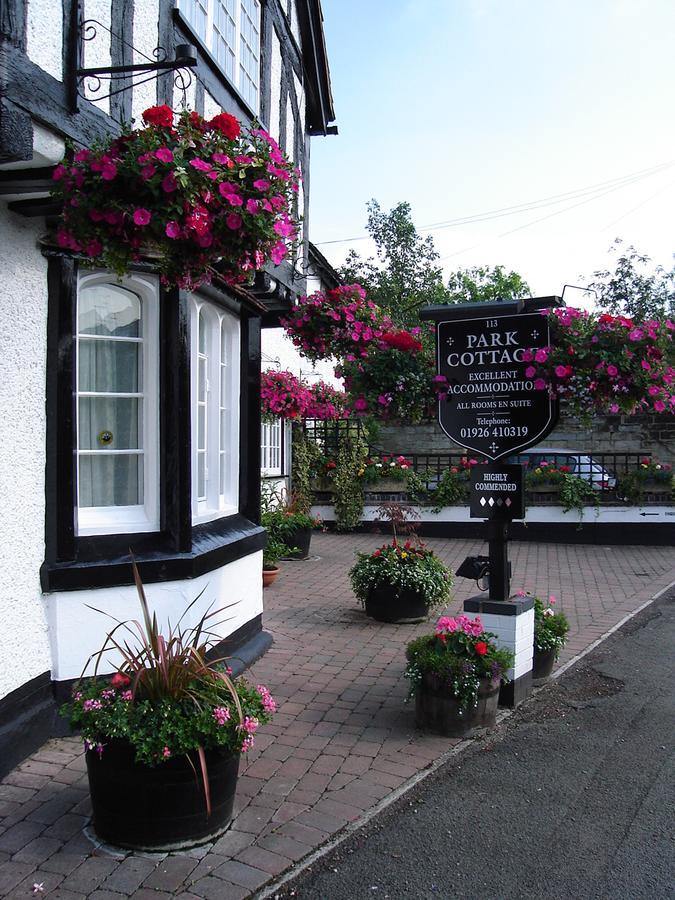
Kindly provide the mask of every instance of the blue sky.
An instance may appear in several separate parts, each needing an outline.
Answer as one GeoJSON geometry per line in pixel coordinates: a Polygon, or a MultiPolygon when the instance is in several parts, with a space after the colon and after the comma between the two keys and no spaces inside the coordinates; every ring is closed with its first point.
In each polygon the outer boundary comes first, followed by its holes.
{"type": "MultiPolygon", "coordinates": [[[[363,253],[373,250],[368,241],[323,243],[365,234],[366,202],[375,197],[386,210],[402,200],[410,202],[417,228],[568,194],[567,198],[489,220],[431,230],[446,271],[473,265],[502,264],[526,276],[535,294],[560,293],[564,284],[578,284],[594,270],[611,265],[609,246],[617,235],[668,268],[672,265],[675,194],[675,116],[671,115],[675,82],[675,3],[670,0],[322,0],[339,136],[312,140],[310,236],[332,263],[338,264],[351,246],[363,253]]],[[[565,294],[570,304],[579,297],[565,294]]]]}

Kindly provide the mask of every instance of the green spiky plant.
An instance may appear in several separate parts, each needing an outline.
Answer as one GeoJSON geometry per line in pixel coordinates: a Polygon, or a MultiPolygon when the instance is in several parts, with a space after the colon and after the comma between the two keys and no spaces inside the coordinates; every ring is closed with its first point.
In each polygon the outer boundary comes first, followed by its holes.
{"type": "Polygon", "coordinates": [[[276,707],[267,689],[260,684],[256,689],[241,679],[234,679],[224,657],[213,658],[209,652],[219,638],[214,629],[220,622],[213,621],[223,610],[207,610],[193,627],[185,627],[182,623],[202,594],[188,605],[175,626],[169,624],[166,636],[161,632],[155,612],[151,613],[135,560],[132,567],[142,613],[142,620],[119,620],[97,609],[117,623],[107,635],[102,648],[89,658],[80,678],[73,688],[72,700],[60,711],[82,735],[87,749],[104,753],[107,741],[121,739],[133,746],[137,763],[154,766],[172,757],[184,754],[192,765],[190,754],[195,752],[199,758],[207,815],[212,812],[205,750],[218,748],[234,753],[246,751],[253,745],[253,735],[258,726],[268,721],[276,707]],[[114,650],[122,659],[112,677],[98,675],[104,655],[114,650]],[[85,673],[93,661],[93,677],[85,678],[85,673]]]}

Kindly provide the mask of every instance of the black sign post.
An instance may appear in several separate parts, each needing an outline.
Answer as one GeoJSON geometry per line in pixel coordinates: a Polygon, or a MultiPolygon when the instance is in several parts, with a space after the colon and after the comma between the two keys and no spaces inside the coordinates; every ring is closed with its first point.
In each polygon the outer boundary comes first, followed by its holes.
{"type": "Polygon", "coordinates": [[[513,518],[524,518],[522,467],[496,465],[497,461],[539,443],[555,426],[557,419],[557,402],[535,380],[529,370],[533,363],[531,355],[550,344],[549,326],[542,310],[562,303],[558,297],[502,302],[428,307],[421,312],[421,317],[436,322],[437,371],[447,379],[447,396],[439,401],[438,417],[440,426],[451,440],[470,451],[485,457],[491,464],[472,468],[471,516],[487,519],[490,566],[490,600],[507,600],[510,592],[507,550],[508,524],[513,518]],[[515,469],[521,469],[519,479],[515,474],[515,469]]]}

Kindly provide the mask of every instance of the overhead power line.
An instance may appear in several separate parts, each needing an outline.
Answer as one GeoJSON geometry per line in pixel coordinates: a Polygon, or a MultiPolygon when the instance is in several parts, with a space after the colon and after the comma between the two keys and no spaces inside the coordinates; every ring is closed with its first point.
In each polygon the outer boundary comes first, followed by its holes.
{"type": "MultiPolygon", "coordinates": [[[[538,199],[524,203],[425,225],[419,227],[419,231],[432,231],[501,218],[526,212],[586,196],[591,200],[610,192],[666,170],[675,165],[675,159],[655,166],[579,189],[538,199]]],[[[355,237],[314,242],[316,246],[360,241],[370,239],[370,235],[360,235],[355,237]]]]}

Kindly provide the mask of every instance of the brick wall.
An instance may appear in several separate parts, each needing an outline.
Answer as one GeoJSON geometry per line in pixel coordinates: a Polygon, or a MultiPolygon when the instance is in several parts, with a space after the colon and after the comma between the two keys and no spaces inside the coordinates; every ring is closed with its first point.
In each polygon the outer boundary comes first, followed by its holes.
{"type": "MultiPolygon", "coordinates": [[[[590,452],[643,452],[662,462],[675,463],[675,417],[670,415],[643,415],[639,416],[617,416],[597,417],[590,428],[582,426],[575,418],[562,416],[556,428],[543,442],[546,446],[590,452]]],[[[460,452],[461,448],[451,442],[435,422],[417,426],[383,426],[375,443],[381,450],[402,453],[437,453],[460,452]]]]}

